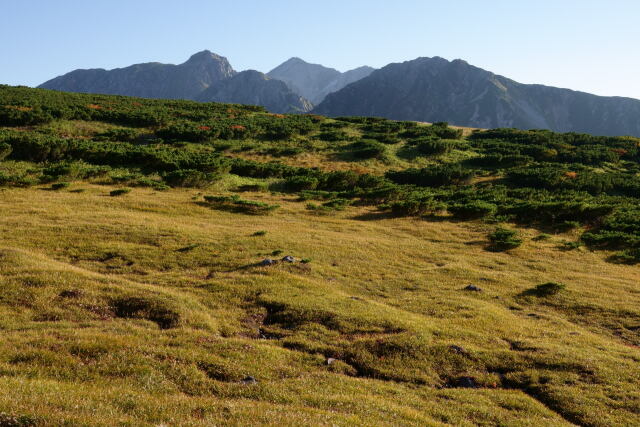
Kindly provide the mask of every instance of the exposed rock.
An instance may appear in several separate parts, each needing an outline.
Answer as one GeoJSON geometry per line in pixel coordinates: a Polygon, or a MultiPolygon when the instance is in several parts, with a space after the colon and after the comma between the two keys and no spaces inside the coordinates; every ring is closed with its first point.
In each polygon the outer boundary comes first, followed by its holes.
{"type": "Polygon", "coordinates": [[[258,382],[257,379],[252,376],[248,376],[241,380],[241,383],[246,385],[255,384],[258,382]]]}
{"type": "Polygon", "coordinates": [[[262,266],[269,266],[273,265],[277,263],[276,261],[268,258],[265,259],[260,262],[261,267],[262,266]]]}
{"type": "Polygon", "coordinates": [[[329,357],[326,361],[326,365],[332,365],[337,359],[329,357]]]}
{"type": "Polygon", "coordinates": [[[482,289],[472,284],[470,284],[464,288],[465,291],[469,291],[480,292],[482,291],[482,289]]]}
{"type": "Polygon", "coordinates": [[[288,256],[283,257],[282,260],[283,262],[287,262],[291,263],[295,262],[295,258],[292,256],[286,255],[288,256]]]}

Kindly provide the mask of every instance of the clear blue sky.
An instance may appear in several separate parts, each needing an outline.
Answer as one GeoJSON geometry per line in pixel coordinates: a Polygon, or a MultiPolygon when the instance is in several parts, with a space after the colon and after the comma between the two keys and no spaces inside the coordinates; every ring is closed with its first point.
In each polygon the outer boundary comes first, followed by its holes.
{"type": "Polygon", "coordinates": [[[448,59],[462,58],[472,64],[526,83],[540,83],[607,95],[640,97],[640,1],[634,0],[306,0],[0,0],[0,83],[34,85],[76,68],[111,68],[149,61],[180,63],[197,51],[208,49],[227,57],[236,70],[255,69],[266,72],[290,57],[295,56],[344,71],[364,64],[377,67],[422,56],[441,56],[448,59]]]}

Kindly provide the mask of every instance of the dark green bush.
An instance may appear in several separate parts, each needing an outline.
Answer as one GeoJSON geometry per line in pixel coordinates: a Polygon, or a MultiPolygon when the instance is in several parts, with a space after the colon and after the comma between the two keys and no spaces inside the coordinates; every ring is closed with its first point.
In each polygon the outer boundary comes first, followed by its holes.
{"type": "Polygon", "coordinates": [[[401,171],[391,171],[386,174],[386,177],[397,184],[408,184],[426,187],[438,187],[448,185],[459,185],[468,184],[475,174],[473,170],[467,169],[458,164],[452,165],[438,165],[421,169],[412,168],[401,171]]]}
{"type": "Polygon", "coordinates": [[[497,227],[493,233],[489,234],[490,245],[488,248],[489,250],[497,252],[507,251],[519,247],[523,243],[522,239],[518,237],[518,231],[512,230],[502,227],[497,227]]]}
{"type": "Polygon", "coordinates": [[[546,297],[558,294],[560,292],[566,288],[565,284],[561,284],[553,282],[546,282],[548,283],[541,284],[529,290],[524,292],[525,295],[531,295],[539,297],[546,297]]]}
{"type": "Polygon", "coordinates": [[[138,137],[139,131],[135,129],[112,129],[96,135],[96,139],[100,140],[119,141],[131,142],[135,141],[138,137]]]}
{"type": "Polygon", "coordinates": [[[448,211],[452,213],[456,218],[465,219],[473,219],[493,215],[497,212],[497,207],[495,204],[479,200],[476,200],[459,204],[455,204],[448,207],[448,211]]]}
{"type": "Polygon", "coordinates": [[[338,130],[328,130],[322,132],[318,135],[318,139],[325,141],[333,142],[340,141],[348,141],[354,139],[344,131],[338,130]]]}
{"type": "Polygon", "coordinates": [[[286,178],[284,185],[287,190],[295,192],[307,190],[314,190],[319,186],[319,181],[317,178],[310,176],[294,176],[286,178]]]}
{"type": "Polygon", "coordinates": [[[640,248],[636,247],[637,248],[632,248],[621,251],[611,256],[610,260],[617,263],[633,265],[640,263],[640,248]]]}
{"type": "Polygon", "coordinates": [[[350,146],[353,148],[353,156],[359,159],[365,159],[380,158],[388,151],[384,144],[373,140],[362,140],[350,146]]]}
{"type": "Polygon", "coordinates": [[[445,154],[451,151],[455,148],[456,144],[454,141],[446,140],[436,140],[434,141],[424,141],[417,143],[416,148],[420,153],[427,155],[440,155],[445,154]]]}
{"type": "Polygon", "coordinates": [[[166,183],[173,187],[187,187],[198,188],[207,186],[216,180],[220,178],[220,174],[208,173],[193,169],[182,169],[170,172],[163,175],[163,178],[166,183]]]}

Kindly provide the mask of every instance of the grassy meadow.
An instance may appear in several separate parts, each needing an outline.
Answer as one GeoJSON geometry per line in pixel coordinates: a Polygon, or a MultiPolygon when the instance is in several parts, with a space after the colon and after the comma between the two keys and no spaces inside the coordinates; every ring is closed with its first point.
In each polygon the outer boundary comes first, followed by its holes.
{"type": "MultiPolygon", "coordinates": [[[[148,141],[144,135],[167,133],[165,124],[130,125],[114,119],[55,117],[32,123],[4,122],[11,151],[0,164],[0,176],[8,177],[0,191],[0,426],[348,425],[633,426],[640,420],[640,269],[632,262],[611,262],[620,248],[585,245],[581,237],[609,223],[525,224],[517,217],[500,216],[502,207],[485,217],[459,218],[440,206],[432,212],[403,215],[381,205],[399,199],[374,201],[339,190],[289,191],[286,176],[258,176],[238,167],[223,171],[211,158],[180,159],[199,165],[187,168],[210,174],[204,183],[176,185],[176,170],[128,163],[105,165],[97,148],[80,145],[57,158],[26,159],[20,150],[31,138],[15,138],[13,133],[101,144],[126,147],[128,137],[138,159],[148,159],[149,147],[172,145],[178,153],[210,149],[228,158],[261,163],[274,160],[292,167],[315,168],[311,177],[321,183],[327,173],[347,170],[379,177],[387,171],[463,162],[486,154],[475,149],[448,150],[437,157],[418,156],[406,140],[386,146],[385,155],[363,159],[352,153],[352,140],[329,146],[313,132],[275,141],[214,138],[205,143],[148,141]],[[492,250],[489,237],[498,225],[517,232],[518,244],[508,250],[492,250]],[[281,150],[303,146],[305,150],[281,156],[281,150]]],[[[459,186],[464,191],[505,179],[504,168],[479,173],[459,186]]],[[[631,165],[606,163],[597,167],[617,173],[631,165]]],[[[90,113],[110,99],[120,103],[121,96],[94,99],[90,113]]],[[[450,193],[451,207],[459,205],[459,193],[450,193]]],[[[342,131],[359,138],[361,131],[352,127],[342,131]]],[[[459,144],[469,144],[465,135],[458,134],[459,144]]],[[[7,105],[23,98],[5,96],[7,105]]],[[[198,111],[198,103],[185,103],[188,108],[198,111]]],[[[248,110],[248,116],[267,114],[248,110]]]]}

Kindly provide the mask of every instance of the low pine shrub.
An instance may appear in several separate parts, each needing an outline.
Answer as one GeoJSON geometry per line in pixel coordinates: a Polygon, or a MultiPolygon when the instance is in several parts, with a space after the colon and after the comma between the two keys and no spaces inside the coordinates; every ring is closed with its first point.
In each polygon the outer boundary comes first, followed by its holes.
{"type": "Polygon", "coordinates": [[[285,188],[289,191],[296,192],[307,190],[314,190],[318,187],[319,181],[317,178],[310,176],[293,176],[286,179],[284,183],[285,188]]]}
{"type": "Polygon", "coordinates": [[[416,149],[422,154],[427,155],[442,155],[447,153],[451,151],[455,148],[455,141],[443,140],[428,140],[420,142],[416,145],[416,149]]]}
{"type": "Polygon", "coordinates": [[[360,159],[366,159],[379,158],[383,157],[387,150],[386,146],[384,144],[374,140],[368,140],[364,139],[352,145],[353,151],[353,156],[360,159]]]}
{"type": "Polygon", "coordinates": [[[193,169],[181,169],[164,174],[163,178],[166,183],[173,187],[181,187],[200,188],[208,185],[220,177],[221,176],[213,173],[208,173],[193,169]]]}
{"type": "Polygon", "coordinates": [[[492,215],[497,212],[497,206],[494,204],[480,200],[449,206],[448,211],[454,215],[454,217],[462,219],[474,219],[492,215]]]}
{"type": "Polygon", "coordinates": [[[552,282],[546,282],[548,283],[541,284],[529,290],[524,292],[525,295],[531,295],[539,297],[546,297],[558,294],[567,287],[563,284],[552,282]]]}
{"type": "Polygon", "coordinates": [[[495,231],[488,235],[490,242],[489,250],[497,252],[507,251],[519,247],[523,243],[522,239],[518,237],[517,231],[508,229],[503,227],[497,227],[495,231]]]}
{"type": "Polygon", "coordinates": [[[631,248],[618,252],[610,257],[610,261],[617,263],[624,264],[634,265],[640,263],[640,248],[631,248]]]}

